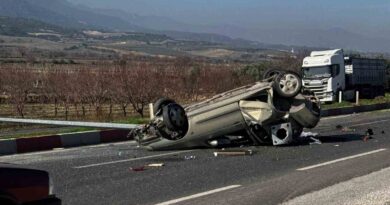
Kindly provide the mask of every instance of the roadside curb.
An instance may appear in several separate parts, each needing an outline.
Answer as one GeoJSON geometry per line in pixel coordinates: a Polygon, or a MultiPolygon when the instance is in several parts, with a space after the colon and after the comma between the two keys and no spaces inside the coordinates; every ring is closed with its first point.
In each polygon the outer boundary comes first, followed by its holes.
{"type": "Polygon", "coordinates": [[[98,144],[102,143],[117,142],[131,140],[133,139],[127,137],[129,130],[103,130],[101,131],[91,131],[61,134],[45,136],[25,138],[12,139],[6,140],[0,140],[0,155],[8,155],[12,154],[32,152],[39,151],[51,150],[55,148],[63,148],[98,144]]]}
{"type": "Polygon", "coordinates": [[[390,109],[390,103],[382,103],[380,104],[366,105],[350,107],[336,108],[324,110],[321,110],[321,117],[335,116],[340,115],[344,115],[356,113],[373,111],[377,110],[390,109]]]}

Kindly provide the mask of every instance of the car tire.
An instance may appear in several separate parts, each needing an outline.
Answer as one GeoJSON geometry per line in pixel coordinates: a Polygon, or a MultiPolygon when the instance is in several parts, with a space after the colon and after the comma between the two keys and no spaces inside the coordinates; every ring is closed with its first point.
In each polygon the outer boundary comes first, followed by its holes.
{"type": "Polygon", "coordinates": [[[153,105],[153,112],[155,116],[161,114],[162,108],[167,105],[173,103],[177,103],[173,100],[168,98],[161,98],[157,100],[153,105]]]}
{"type": "Polygon", "coordinates": [[[183,107],[176,103],[170,103],[162,108],[163,112],[163,119],[164,123],[169,130],[175,132],[181,133],[182,134],[187,132],[188,128],[188,119],[186,115],[185,111],[183,107]]]}
{"type": "Polygon", "coordinates": [[[281,73],[279,75],[275,77],[273,85],[273,88],[279,96],[289,98],[295,97],[298,93],[299,94],[302,88],[302,81],[300,77],[297,73],[289,71],[281,73]]]}
{"type": "Polygon", "coordinates": [[[270,79],[268,78],[274,77],[278,75],[283,72],[283,71],[275,69],[274,69],[268,68],[270,69],[266,69],[263,73],[263,79],[270,79]]]}

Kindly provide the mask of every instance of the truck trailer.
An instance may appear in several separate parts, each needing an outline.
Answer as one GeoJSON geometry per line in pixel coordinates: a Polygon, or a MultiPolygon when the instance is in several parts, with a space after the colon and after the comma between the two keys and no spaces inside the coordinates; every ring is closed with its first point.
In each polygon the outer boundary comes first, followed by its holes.
{"type": "Polygon", "coordinates": [[[312,92],[319,98],[321,102],[332,102],[338,99],[338,94],[342,91],[344,99],[353,99],[356,91],[359,91],[361,98],[373,98],[377,96],[384,96],[387,84],[386,79],[386,72],[385,61],[382,59],[378,59],[360,58],[345,56],[342,49],[334,49],[336,50],[316,51],[311,52],[310,56],[304,58],[302,67],[303,83],[304,90],[305,89],[312,92]]]}

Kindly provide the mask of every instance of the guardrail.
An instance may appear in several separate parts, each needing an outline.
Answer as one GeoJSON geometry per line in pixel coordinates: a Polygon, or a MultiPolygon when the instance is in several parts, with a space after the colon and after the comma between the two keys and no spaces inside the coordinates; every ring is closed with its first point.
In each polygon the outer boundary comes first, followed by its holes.
{"type": "Polygon", "coordinates": [[[69,121],[49,120],[31,119],[11,118],[0,118],[0,122],[17,123],[33,124],[50,125],[66,126],[83,127],[99,128],[116,129],[124,129],[128,130],[129,129],[133,129],[139,126],[140,125],[132,124],[111,123],[86,122],[78,121],[69,121]]]}

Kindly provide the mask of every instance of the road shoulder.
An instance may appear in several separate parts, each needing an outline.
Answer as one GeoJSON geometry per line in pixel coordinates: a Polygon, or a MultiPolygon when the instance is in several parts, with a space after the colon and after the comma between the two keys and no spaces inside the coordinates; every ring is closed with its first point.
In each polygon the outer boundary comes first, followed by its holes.
{"type": "Polygon", "coordinates": [[[386,204],[390,204],[390,167],[372,173],[359,177],[354,178],[350,180],[336,184],[320,190],[297,197],[283,204],[285,205],[326,204],[343,204],[347,205],[352,204],[356,205],[363,204],[361,205],[368,204],[374,205],[375,204],[381,205],[386,204]]]}

